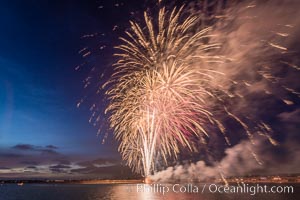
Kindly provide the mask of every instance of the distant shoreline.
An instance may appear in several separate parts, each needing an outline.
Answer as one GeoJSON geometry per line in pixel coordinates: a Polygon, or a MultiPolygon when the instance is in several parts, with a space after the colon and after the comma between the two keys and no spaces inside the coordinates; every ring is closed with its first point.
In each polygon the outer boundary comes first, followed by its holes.
{"type": "Polygon", "coordinates": [[[76,182],[74,183],[87,184],[129,184],[144,183],[144,180],[87,180],[83,181],[76,182]]]}
{"type": "MultiPolygon", "coordinates": [[[[288,183],[300,183],[300,175],[294,175],[282,176],[274,175],[272,176],[260,176],[238,177],[230,177],[225,179],[215,179],[209,180],[202,182],[195,179],[177,180],[171,180],[167,181],[159,180],[146,182],[149,184],[153,183],[170,184],[179,182],[184,183],[222,183],[226,182],[231,184],[246,183],[267,183],[265,184],[271,183],[275,184],[279,183],[283,184],[288,183]]],[[[87,180],[81,179],[77,180],[67,179],[0,179],[0,185],[7,184],[16,184],[20,185],[27,184],[84,184],[88,185],[99,184],[139,184],[146,183],[144,179],[114,179],[116,180],[110,179],[85,179],[87,180]]]]}
{"type": "Polygon", "coordinates": [[[144,181],[143,179],[125,180],[63,180],[57,179],[59,180],[0,180],[0,185],[5,184],[21,184],[19,183],[26,184],[88,184],[111,184],[131,184],[144,183],[144,181]]]}

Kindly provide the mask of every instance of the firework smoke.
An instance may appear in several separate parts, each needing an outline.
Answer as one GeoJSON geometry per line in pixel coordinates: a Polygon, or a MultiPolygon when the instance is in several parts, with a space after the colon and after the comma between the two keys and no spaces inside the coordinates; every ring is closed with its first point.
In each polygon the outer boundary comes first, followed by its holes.
{"type": "MultiPolygon", "coordinates": [[[[163,161],[167,163],[170,158],[176,158],[181,149],[188,149],[192,152],[198,152],[199,146],[204,148],[211,142],[212,138],[222,136],[224,142],[230,145],[233,138],[243,133],[249,141],[246,145],[259,166],[260,162],[256,155],[251,149],[257,142],[253,136],[259,135],[265,138],[274,145],[278,144],[272,137],[273,131],[271,126],[266,122],[262,120],[260,106],[255,103],[251,95],[255,94],[278,99],[289,106],[295,104],[293,96],[299,96],[299,81],[295,83],[292,76],[300,70],[295,60],[291,60],[293,53],[290,48],[295,38],[293,34],[297,31],[298,25],[297,19],[291,20],[298,12],[297,7],[274,1],[271,6],[267,3],[242,3],[224,10],[211,18],[209,26],[203,22],[203,15],[196,12],[185,11],[184,7],[167,10],[164,6],[160,9],[157,17],[144,13],[144,26],[130,21],[131,27],[126,33],[126,37],[122,38],[123,43],[117,47],[120,53],[116,54],[118,61],[115,65],[115,72],[112,77],[103,87],[108,88],[106,93],[110,102],[106,110],[109,114],[110,127],[114,130],[115,136],[120,142],[119,150],[123,158],[133,170],[146,176],[155,172],[157,162],[163,161]],[[228,121],[235,124],[237,134],[233,133],[228,127],[228,121]],[[268,12],[274,10],[278,6],[287,6],[291,9],[280,8],[279,12],[268,12]],[[284,98],[292,94],[290,99],[284,98]]],[[[215,170],[209,170],[204,173],[215,175],[215,170]]],[[[287,1],[295,5],[297,1],[287,1]]],[[[201,160],[198,164],[205,165],[201,160]]],[[[230,159],[225,159],[222,165],[230,159]]]]}
{"type": "MultiPolygon", "coordinates": [[[[300,4],[296,1],[285,1],[249,2],[236,5],[225,10],[222,16],[222,20],[218,21],[212,32],[216,37],[212,37],[212,41],[222,43],[222,47],[218,53],[231,61],[219,65],[215,65],[216,69],[231,78],[220,79],[216,81],[223,86],[225,91],[230,91],[234,94],[243,97],[236,101],[231,98],[235,104],[225,103],[234,114],[243,118],[245,127],[261,127],[259,131],[250,131],[260,135],[262,130],[271,143],[276,144],[270,135],[275,134],[272,127],[265,122],[257,123],[258,119],[265,118],[269,120],[277,121],[282,124],[299,124],[299,119],[297,105],[299,105],[299,60],[297,56],[300,50],[296,47],[299,42],[298,36],[300,24],[298,17],[300,4]],[[279,105],[293,106],[294,111],[288,112],[281,111],[273,112],[268,110],[275,98],[279,105]],[[238,84],[232,84],[229,80],[235,80],[238,84]],[[248,119],[252,119],[254,123],[250,123],[248,119]],[[271,112],[274,116],[263,116],[270,115],[271,112]]],[[[299,160],[293,159],[299,156],[299,149],[294,141],[299,141],[298,137],[289,140],[277,147],[266,149],[267,144],[264,138],[259,136],[252,143],[251,140],[241,142],[232,147],[227,147],[225,151],[226,156],[219,161],[215,161],[209,166],[203,161],[199,161],[195,164],[179,165],[175,167],[170,167],[154,175],[152,179],[157,181],[186,180],[197,177],[196,179],[201,181],[217,177],[221,174],[227,176],[238,176],[261,171],[265,174],[269,174],[281,172],[298,173],[299,160]],[[286,151],[289,156],[284,160],[280,160],[274,152],[286,151]],[[267,172],[262,169],[268,168],[267,172]]],[[[285,135],[294,134],[299,131],[295,128],[280,127],[276,135],[285,135]]]]}
{"type": "Polygon", "coordinates": [[[224,157],[219,161],[209,165],[205,162],[201,160],[194,163],[182,165],[177,165],[173,167],[169,167],[162,171],[158,172],[151,176],[151,180],[157,182],[170,182],[174,181],[189,182],[195,181],[196,182],[214,181],[222,178],[222,175],[228,177],[237,177],[252,174],[274,175],[275,174],[288,172],[290,174],[299,173],[298,167],[300,162],[299,158],[300,152],[299,146],[294,142],[289,141],[283,144],[282,145],[281,149],[288,149],[288,157],[284,159],[273,153],[279,150],[274,147],[268,146],[268,142],[261,138],[257,140],[255,145],[248,141],[242,141],[238,144],[230,148],[226,149],[224,157]],[[252,149],[254,148],[257,155],[261,155],[258,160],[253,155],[252,149]]]}

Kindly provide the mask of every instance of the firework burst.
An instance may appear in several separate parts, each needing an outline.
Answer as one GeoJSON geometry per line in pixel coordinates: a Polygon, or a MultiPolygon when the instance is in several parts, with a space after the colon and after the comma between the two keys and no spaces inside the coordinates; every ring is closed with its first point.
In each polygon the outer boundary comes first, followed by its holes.
{"type": "Polygon", "coordinates": [[[179,9],[174,9],[168,14],[164,8],[160,9],[157,22],[153,23],[146,12],[144,16],[147,29],[143,30],[137,23],[131,22],[131,32],[126,32],[129,39],[121,38],[124,43],[116,48],[123,52],[117,55],[119,59],[115,66],[116,71],[108,83],[114,85],[105,93],[109,96],[110,104],[106,111],[111,113],[110,121],[116,137],[120,142],[119,150],[123,157],[134,170],[147,176],[155,170],[154,160],[159,154],[167,162],[167,157],[176,156],[179,152],[179,144],[193,151],[193,144],[190,138],[199,138],[205,144],[205,137],[210,137],[204,125],[210,123],[215,124],[224,132],[222,125],[213,115],[207,107],[209,98],[217,98],[213,92],[216,88],[213,84],[213,79],[224,74],[211,69],[210,63],[220,62],[220,57],[210,55],[210,51],[219,47],[217,43],[211,44],[206,41],[211,37],[209,28],[198,31],[196,26],[199,19],[195,16],[190,16],[182,21],[181,17],[183,6],[179,9]]]}
{"type": "MultiPolygon", "coordinates": [[[[205,145],[212,134],[217,132],[222,134],[224,139],[229,146],[231,142],[224,124],[224,119],[229,118],[241,127],[248,138],[252,143],[254,133],[258,133],[268,138],[273,145],[277,144],[270,134],[272,130],[268,124],[262,121],[254,121],[250,115],[243,116],[243,112],[237,113],[231,108],[238,101],[243,101],[244,97],[242,90],[234,88],[248,87],[252,84],[227,71],[228,63],[235,59],[224,56],[218,52],[222,48],[215,38],[217,36],[210,26],[200,29],[201,18],[196,15],[183,14],[183,7],[169,11],[163,7],[159,10],[158,17],[150,17],[148,13],[144,13],[145,27],[131,21],[131,29],[125,32],[127,36],[121,39],[122,44],[116,47],[119,51],[116,55],[118,59],[114,66],[115,71],[110,80],[102,86],[107,89],[106,94],[110,102],[105,112],[109,114],[110,127],[114,130],[115,136],[120,142],[119,150],[123,158],[133,170],[146,176],[151,175],[155,170],[156,161],[161,158],[167,163],[168,158],[176,158],[182,148],[186,148],[192,151],[196,151],[199,144],[205,145]]],[[[260,65],[256,72],[263,78],[267,80],[275,78],[267,65],[260,65]]],[[[279,48],[273,44],[272,47],[279,48]]],[[[254,151],[252,155],[256,158],[254,151]]]]}
{"type": "Polygon", "coordinates": [[[194,16],[189,16],[184,20],[180,20],[183,7],[179,9],[174,9],[168,14],[164,8],[160,9],[157,22],[153,23],[146,12],[144,15],[147,28],[145,32],[137,23],[131,22],[131,32],[126,32],[129,39],[120,38],[125,43],[117,47],[122,53],[116,55],[120,58],[115,66],[116,71],[112,78],[113,86],[107,91],[110,101],[107,111],[111,113],[110,122],[116,136],[121,142],[119,149],[123,157],[134,170],[148,176],[155,168],[153,160],[159,153],[167,163],[167,156],[176,156],[179,152],[179,144],[188,147],[191,151],[193,148],[189,138],[195,136],[201,138],[208,135],[203,124],[208,120],[212,121],[212,115],[205,107],[205,101],[203,97],[211,93],[205,89],[212,77],[210,73],[217,73],[212,70],[202,69],[191,65],[191,60],[194,55],[195,50],[203,52],[202,57],[197,59],[199,65],[218,60],[207,53],[210,49],[218,48],[218,44],[208,44],[205,40],[210,37],[209,33],[210,27],[200,31],[195,30],[198,18],[194,16]]]}

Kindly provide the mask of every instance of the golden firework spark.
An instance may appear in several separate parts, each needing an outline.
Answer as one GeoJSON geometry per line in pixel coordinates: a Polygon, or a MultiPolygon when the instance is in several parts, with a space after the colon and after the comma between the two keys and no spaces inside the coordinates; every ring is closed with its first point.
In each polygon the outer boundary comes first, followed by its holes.
{"type": "MultiPolygon", "coordinates": [[[[145,26],[142,26],[132,20],[130,30],[125,32],[127,36],[120,38],[123,43],[115,48],[120,51],[116,55],[119,59],[114,65],[115,71],[111,78],[103,87],[108,87],[106,94],[110,102],[105,112],[109,114],[110,127],[114,130],[115,136],[120,142],[119,150],[123,158],[135,172],[148,176],[155,171],[155,163],[160,156],[167,164],[168,158],[177,156],[180,152],[181,147],[186,148],[192,151],[196,149],[195,144],[201,142],[204,146],[212,133],[209,130],[210,125],[222,133],[227,144],[231,145],[223,120],[224,116],[233,120],[243,129],[249,140],[253,142],[253,132],[249,127],[248,122],[252,120],[247,116],[237,116],[226,103],[232,99],[243,99],[244,97],[238,90],[234,91],[231,88],[239,84],[249,88],[252,84],[244,80],[233,80],[232,76],[225,73],[225,70],[217,66],[233,59],[221,57],[217,52],[221,45],[215,42],[211,27],[199,29],[200,17],[193,15],[183,14],[183,7],[167,11],[165,7],[161,7],[157,17],[150,16],[146,11],[144,14],[145,26]],[[232,86],[232,87],[224,87],[221,80],[232,86]]],[[[273,130],[265,123],[259,120],[256,124],[256,132],[268,138],[272,144],[276,145],[276,141],[269,134],[273,130]]],[[[268,67],[264,66],[256,72],[267,80],[273,77],[268,67]]],[[[283,49],[283,47],[269,43],[273,47],[283,49]]]]}
{"type": "Polygon", "coordinates": [[[154,160],[159,154],[167,163],[167,157],[178,155],[180,149],[179,144],[193,151],[193,144],[190,140],[191,137],[200,138],[202,142],[206,143],[205,139],[210,134],[206,131],[205,124],[210,123],[214,124],[225,134],[224,127],[213,115],[207,107],[207,101],[211,98],[217,98],[213,91],[217,89],[212,80],[219,76],[223,76],[223,73],[214,70],[210,63],[222,61],[220,57],[210,55],[209,51],[220,47],[215,43],[211,44],[207,42],[211,36],[209,27],[199,31],[197,25],[199,18],[195,16],[189,16],[182,20],[182,7],[178,9],[174,8],[169,14],[164,7],[160,9],[157,21],[154,23],[146,12],[144,14],[146,30],[136,23],[131,21],[131,32],[127,31],[127,38],[120,38],[124,43],[116,47],[122,52],[116,55],[120,58],[115,65],[115,72],[108,83],[113,85],[105,92],[109,96],[110,104],[105,111],[110,113],[110,125],[113,129],[116,137],[120,142],[119,150],[123,158],[134,170],[147,176],[155,170],[154,160]]]}

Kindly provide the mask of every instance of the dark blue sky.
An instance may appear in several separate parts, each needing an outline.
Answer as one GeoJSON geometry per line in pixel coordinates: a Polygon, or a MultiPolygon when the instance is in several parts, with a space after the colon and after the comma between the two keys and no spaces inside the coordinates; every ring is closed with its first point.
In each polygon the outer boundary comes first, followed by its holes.
{"type": "MultiPolygon", "coordinates": [[[[88,122],[91,115],[89,108],[95,101],[101,111],[105,106],[102,96],[95,94],[100,75],[105,71],[104,79],[108,78],[113,60],[113,47],[119,43],[118,38],[128,26],[128,20],[133,18],[138,21],[143,17],[142,13],[145,9],[154,5],[158,1],[122,0],[85,0],[77,1],[65,0],[59,1],[37,0],[24,1],[20,0],[1,1],[0,12],[0,178],[29,177],[60,177],[64,176],[83,177],[132,177],[128,168],[123,166],[117,148],[117,143],[110,134],[105,144],[101,144],[103,135],[97,136],[97,128],[88,122]],[[84,48],[88,48],[83,52],[92,52],[89,56],[83,58],[78,52],[84,48]],[[85,89],[83,80],[91,76],[91,84],[85,89]],[[82,99],[86,100],[77,109],[77,104],[82,99]],[[86,63],[79,70],[75,71],[76,66],[86,63]],[[95,37],[82,37],[93,33],[95,37]]],[[[282,101],[271,104],[269,100],[253,95],[250,99],[254,105],[259,104],[256,108],[263,114],[259,117],[269,122],[274,128],[276,139],[284,145],[284,134],[276,134],[288,132],[292,136],[286,137],[292,142],[299,141],[299,97],[291,96],[295,103],[287,108],[282,101]]],[[[295,89],[299,89],[299,79],[294,77],[290,81],[295,89]]],[[[295,39],[293,51],[299,54],[299,41],[295,39]]],[[[280,158],[287,158],[285,151],[278,151],[282,154],[280,158]]],[[[298,149],[297,145],[288,145],[298,149]]],[[[182,2],[169,0],[168,2],[182,2]]],[[[294,62],[298,65],[299,59],[294,62]]],[[[225,156],[223,151],[220,157],[225,156]]]]}
{"type": "Polygon", "coordinates": [[[63,3],[56,4],[38,1],[20,2],[12,1],[1,6],[1,30],[0,34],[1,40],[0,54],[1,98],[1,144],[7,146],[17,143],[30,143],[38,145],[54,144],[61,147],[66,151],[72,151],[82,152],[87,151],[87,147],[94,151],[103,148],[96,144],[94,131],[87,122],[88,113],[83,110],[76,109],[76,103],[84,93],[81,89],[81,80],[83,75],[75,72],[74,67],[82,61],[77,51],[82,45],[80,38],[84,33],[101,28],[101,23],[93,24],[89,12],[89,7],[84,4],[63,3]]]}
{"type": "MultiPolygon", "coordinates": [[[[113,27],[128,21],[130,14],[143,4],[129,5],[125,6],[122,2],[114,1],[103,2],[94,0],[88,1],[23,1],[6,1],[1,3],[0,10],[0,121],[0,150],[3,159],[0,167],[9,169],[12,165],[10,154],[16,154],[27,160],[24,154],[44,150],[48,144],[57,147],[53,151],[67,159],[69,163],[86,159],[111,158],[119,160],[117,149],[114,141],[109,140],[102,146],[100,137],[96,135],[97,130],[88,121],[90,116],[89,103],[94,101],[93,88],[83,89],[83,79],[89,75],[90,68],[78,71],[74,70],[76,66],[87,61],[78,54],[79,50],[86,46],[91,47],[106,44],[108,53],[99,54],[101,59],[97,59],[97,71],[92,75],[97,77],[97,73],[101,73],[111,58],[110,50],[114,44],[113,27]],[[98,37],[94,40],[82,39],[82,35],[96,33],[104,34],[100,41],[98,37]],[[79,100],[87,95],[89,101],[80,108],[75,107],[79,100]],[[17,145],[29,145],[30,148],[21,149],[13,148],[17,145]],[[20,153],[15,150],[22,150],[20,153]]],[[[41,158],[34,158],[35,162],[41,158]]],[[[60,164],[54,162],[46,164],[60,164]]]]}

